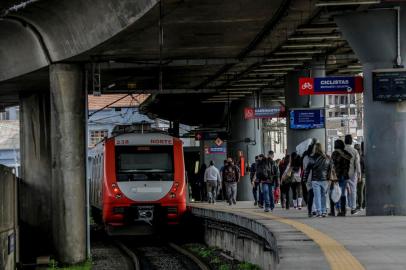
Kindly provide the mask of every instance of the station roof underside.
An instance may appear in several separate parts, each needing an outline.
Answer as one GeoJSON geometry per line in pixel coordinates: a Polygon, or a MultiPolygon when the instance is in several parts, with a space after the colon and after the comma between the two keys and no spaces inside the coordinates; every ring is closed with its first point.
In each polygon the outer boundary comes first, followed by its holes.
{"type": "MultiPolygon", "coordinates": [[[[48,25],[65,22],[50,16],[62,5],[49,0],[39,0],[16,12],[4,15],[6,20],[11,16],[18,16],[38,27],[46,45],[54,49],[64,48],[63,52],[50,50],[50,58],[57,62],[63,61],[83,63],[89,73],[87,84],[90,91],[94,88],[93,77],[100,76],[100,89],[102,93],[145,93],[152,94],[142,108],[145,112],[171,120],[178,120],[185,123],[203,122],[208,115],[225,111],[228,103],[261,92],[265,102],[283,100],[286,73],[298,70],[309,70],[312,59],[326,60],[326,75],[353,75],[361,72],[362,66],[335,24],[333,16],[343,12],[365,9],[369,5],[333,5],[331,1],[287,0],[252,0],[195,1],[163,0],[160,7],[158,1],[145,1],[145,9],[136,21],[127,20],[120,31],[111,31],[111,37],[88,48],[79,48],[81,40],[68,40],[75,37],[63,36],[58,40],[55,31],[59,28],[48,25]],[[163,43],[158,42],[161,33],[163,43]]],[[[0,71],[0,100],[4,105],[18,102],[18,92],[49,89],[48,65],[43,65],[31,72],[3,80],[0,71]]],[[[65,3],[66,13],[77,11],[79,0],[73,0],[65,3]]],[[[98,33],[86,33],[87,28],[81,27],[75,21],[66,23],[70,27],[77,27],[78,34],[89,35],[98,33]]],[[[98,16],[97,5],[94,10],[81,10],[79,15],[83,17],[98,16]]],[[[107,17],[103,26],[95,23],[94,27],[106,27],[110,21],[107,17]]],[[[0,8],[8,7],[7,3],[1,3],[0,8]]],[[[4,38],[3,34],[0,29],[0,39],[4,38]]],[[[112,4],[118,1],[108,0],[112,4]]],[[[91,40],[99,41],[96,37],[91,40]]]]}

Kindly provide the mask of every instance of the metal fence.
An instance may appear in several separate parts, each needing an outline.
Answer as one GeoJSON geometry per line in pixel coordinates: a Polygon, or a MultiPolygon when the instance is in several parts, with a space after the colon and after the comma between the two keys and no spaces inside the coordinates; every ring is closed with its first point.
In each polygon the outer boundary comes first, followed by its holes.
{"type": "Polygon", "coordinates": [[[14,270],[17,258],[16,240],[17,232],[17,182],[15,177],[11,170],[7,167],[0,165],[0,269],[10,270],[14,270]]]}

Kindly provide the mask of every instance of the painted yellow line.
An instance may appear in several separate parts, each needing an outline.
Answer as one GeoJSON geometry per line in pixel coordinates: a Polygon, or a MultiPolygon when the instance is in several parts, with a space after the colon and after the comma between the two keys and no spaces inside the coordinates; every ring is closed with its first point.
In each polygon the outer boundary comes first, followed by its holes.
{"type": "Polygon", "coordinates": [[[256,212],[259,210],[253,209],[248,211],[248,210],[232,208],[208,207],[215,210],[219,210],[227,212],[240,212],[263,217],[277,221],[291,226],[302,232],[319,245],[325,256],[332,270],[366,270],[362,265],[342,244],[326,234],[317,230],[310,226],[294,220],[280,217],[269,213],[264,213],[256,212]]]}

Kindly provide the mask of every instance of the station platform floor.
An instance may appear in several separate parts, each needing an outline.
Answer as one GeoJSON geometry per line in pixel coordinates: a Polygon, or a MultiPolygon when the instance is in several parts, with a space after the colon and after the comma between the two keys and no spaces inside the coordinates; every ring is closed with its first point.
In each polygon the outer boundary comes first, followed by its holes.
{"type": "Polygon", "coordinates": [[[252,204],[254,202],[239,202],[235,205],[230,206],[224,202],[213,204],[195,202],[189,203],[192,213],[199,213],[210,218],[223,219],[227,221],[239,222],[238,218],[247,219],[265,226],[276,238],[280,262],[277,269],[308,269],[359,270],[363,269],[374,270],[406,270],[406,217],[394,216],[365,216],[363,212],[357,215],[342,217],[308,218],[306,208],[285,210],[278,204],[272,213],[267,213],[252,204]]]}

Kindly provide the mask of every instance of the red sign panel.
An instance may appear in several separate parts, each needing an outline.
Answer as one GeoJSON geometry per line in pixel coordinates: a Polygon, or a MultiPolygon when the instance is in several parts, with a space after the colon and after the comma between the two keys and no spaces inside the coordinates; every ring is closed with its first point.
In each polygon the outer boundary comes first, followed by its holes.
{"type": "Polygon", "coordinates": [[[254,114],[255,116],[254,110],[255,112],[254,108],[248,107],[244,109],[244,119],[247,120],[254,119],[254,114]]]}
{"type": "Polygon", "coordinates": [[[286,115],[285,107],[283,106],[279,106],[281,107],[270,107],[258,108],[246,107],[244,110],[244,119],[247,120],[264,118],[270,118],[285,117],[286,115]]]}

